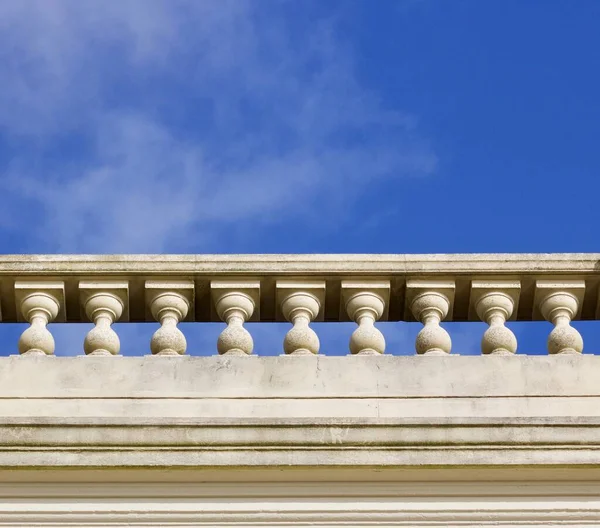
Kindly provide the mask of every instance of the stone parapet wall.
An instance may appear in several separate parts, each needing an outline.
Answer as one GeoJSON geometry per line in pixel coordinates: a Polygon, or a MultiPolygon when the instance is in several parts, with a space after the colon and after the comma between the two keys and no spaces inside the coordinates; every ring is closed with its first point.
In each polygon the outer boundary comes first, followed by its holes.
{"type": "Polygon", "coordinates": [[[567,355],[552,357],[404,357],[382,356],[332,357],[190,357],[93,358],[15,357],[0,359],[0,465],[6,467],[245,467],[377,467],[556,466],[567,465],[592,466],[600,463],[600,357],[567,355]]]}

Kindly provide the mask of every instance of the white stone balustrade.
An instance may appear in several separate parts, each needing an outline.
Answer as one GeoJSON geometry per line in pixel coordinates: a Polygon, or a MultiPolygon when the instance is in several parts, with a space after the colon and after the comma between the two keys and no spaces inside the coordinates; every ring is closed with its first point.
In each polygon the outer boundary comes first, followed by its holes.
{"type": "Polygon", "coordinates": [[[194,292],[194,281],[165,281],[149,280],[145,282],[146,296],[153,318],[161,324],[160,328],[152,335],[150,346],[152,354],[159,356],[176,356],[184,354],[187,348],[187,342],[185,336],[177,326],[180,321],[184,320],[193,306],[194,292]]]}
{"type": "Polygon", "coordinates": [[[425,326],[418,334],[416,340],[416,350],[418,354],[431,355],[445,355],[451,352],[452,343],[450,336],[446,330],[440,326],[440,322],[447,317],[452,306],[454,298],[455,285],[453,281],[434,281],[408,280],[407,285],[407,299],[413,316],[425,326]]]}
{"type": "Polygon", "coordinates": [[[549,354],[577,354],[583,352],[583,340],[581,334],[569,324],[579,313],[585,291],[585,282],[580,280],[571,281],[537,280],[536,285],[536,304],[544,318],[555,325],[548,338],[547,345],[549,354]]]}
{"type": "Polygon", "coordinates": [[[297,355],[304,355],[319,354],[320,343],[317,333],[308,325],[322,313],[325,294],[325,281],[277,281],[277,301],[284,318],[293,324],[292,328],[288,331],[284,339],[283,347],[286,354],[297,355]]]}
{"type": "Polygon", "coordinates": [[[120,340],[116,332],[112,329],[111,325],[122,317],[127,305],[128,293],[128,283],[124,281],[115,282],[107,281],[81,281],[79,285],[82,306],[88,319],[96,325],[89,331],[84,340],[84,350],[87,355],[109,356],[119,354],[120,350],[120,340]]]}
{"type": "Polygon", "coordinates": [[[20,336],[18,348],[21,355],[53,355],[55,350],[55,342],[53,336],[47,328],[48,323],[54,321],[60,314],[60,319],[64,319],[64,282],[36,282],[16,281],[15,286],[15,296],[18,307],[16,312],[25,320],[31,324],[20,336]]]}
{"type": "Polygon", "coordinates": [[[226,322],[226,326],[218,338],[215,350],[193,352],[248,356],[254,352],[253,323],[284,321],[292,324],[279,346],[287,357],[339,354],[340,350],[322,350],[318,327],[312,323],[356,322],[356,328],[348,333],[350,354],[363,356],[410,352],[405,350],[386,350],[386,323],[421,322],[415,345],[417,355],[440,356],[464,351],[452,349],[452,322],[483,321],[488,327],[474,326],[474,331],[481,332],[481,353],[486,356],[512,356],[519,346],[510,321],[548,321],[553,325],[546,344],[550,355],[581,354],[584,340],[571,321],[600,319],[600,254],[523,255],[266,255],[46,256],[42,255],[0,256],[0,321],[30,323],[19,338],[18,349],[22,356],[52,356],[56,348],[50,323],[94,323],[81,344],[81,355],[111,357],[140,351],[122,351],[117,329],[112,323],[157,322],[161,325],[149,338],[152,355],[180,357],[189,351],[184,329],[179,323],[226,322]]]}
{"type": "Polygon", "coordinates": [[[18,344],[19,355],[0,357],[0,526],[600,526],[600,355],[585,353],[577,321],[600,321],[600,255],[179,255],[168,256],[0,256],[0,324],[18,322],[25,328],[18,344]],[[84,323],[79,357],[55,357],[53,335],[59,323],[84,323]],[[535,322],[548,333],[548,354],[544,353],[544,334],[537,349],[518,348],[512,321],[535,322]],[[481,338],[480,357],[462,357],[458,339],[453,338],[453,322],[471,323],[472,337],[481,338]],[[202,331],[205,323],[225,323],[226,327],[210,350],[194,350],[192,328],[202,331]],[[335,324],[350,342],[351,357],[325,357],[347,352],[327,349],[325,331],[335,324]],[[151,323],[134,329],[151,342],[129,351],[117,335],[127,323],[151,323]],[[273,344],[276,331],[260,344],[257,325],[282,321],[288,333],[273,344]],[[417,328],[416,352],[398,348],[392,335],[417,328]],[[275,358],[253,354],[253,333],[259,347],[268,342],[275,358]]]}
{"type": "Polygon", "coordinates": [[[217,348],[219,354],[238,355],[248,355],[253,352],[254,344],[252,336],[243,325],[247,321],[253,316],[259,303],[260,283],[255,281],[242,282],[236,281],[212,281],[211,286],[213,298],[218,316],[228,325],[218,337],[217,348]]]}
{"type": "Polygon", "coordinates": [[[502,355],[509,355],[517,352],[517,339],[513,332],[505,326],[505,322],[513,316],[516,312],[520,290],[520,283],[513,281],[472,281],[471,292],[474,308],[480,319],[489,325],[482,338],[481,349],[483,354],[502,355]]]}
{"type": "Polygon", "coordinates": [[[343,281],[341,286],[342,290],[342,300],[349,317],[357,323],[359,327],[351,334],[349,345],[351,354],[365,355],[380,354],[384,353],[386,345],[384,335],[373,324],[382,317],[387,306],[389,298],[390,285],[389,281],[343,281]]]}

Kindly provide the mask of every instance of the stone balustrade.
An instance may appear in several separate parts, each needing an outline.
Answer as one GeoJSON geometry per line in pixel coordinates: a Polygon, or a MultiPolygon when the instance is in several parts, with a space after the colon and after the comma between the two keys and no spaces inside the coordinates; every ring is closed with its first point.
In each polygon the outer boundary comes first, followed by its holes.
{"type": "Polygon", "coordinates": [[[149,352],[161,356],[178,356],[186,352],[186,339],[178,324],[183,321],[223,321],[227,325],[215,343],[218,354],[243,356],[253,353],[254,343],[247,322],[288,321],[291,325],[281,348],[288,355],[309,355],[321,353],[318,335],[310,325],[315,321],[355,321],[356,329],[349,336],[349,353],[360,355],[376,355],[386,352],[385,338],[378,326],[379,321],[419,321],[423,326],[416,339],[415,350],[418,355],[446,355],[452,352],[452,337],[442,324],[449,321],[483,321],[489,326],[482,336],[482,354],[509,355],[516,353],[519,343],[506,321],[548,320],[553,326],[546,345],[550,354],[580,354],[583,350],[583,338],[570,322],[577,319],[597,319],[600,314],[600,254],[526,254],[494,255],[212,255],[60,256],[28,255],[0,257],[1,321],[30,323],[19,338],[18,351],[25,356],[53,355],[56,347],[48,323],[67,322],[90,322],[94,324],[82,344],[82,353],[95,356],[112,356],[120,353],[119,337],[111,325],[116,322],[160,322],[160,328],[151,336],[149,352]]]}
{"type": "MultiPolygon", "coordinates": [[[[599,318],[600,255],[352,255],[229,256],[0,256],[0,307],[2,322],[23,322],[18,354],[0,358],[0,525],[17,527],[64,526],[314,526],[399,526],[424,527],[543,526],[579,528],[600,524],[600,355],[582,354],[583,340],[571,321],[599,318]],[[519,355],[513,321],[547,321],[549,355],[519,355]],[[275,321],[288,322],[278,357],[253,357],[255,323],[275,321]],[[50,357],[54,352],[53,323],[87,323],[79,357],[50,357]],[[117,323],[149,322],[147,356],[110,359],[122,353],[117,323]],[[211,357],[194,357],[187,345],[188,322],[200,325],[213,320],[224,323],[211,357]],[[413,357],[397,356],[384,339],[389,327],[381,322],[413,321],[419,328],[413,357]],[[479,321],[472,331],[482,333],[482,357],[462,357],[452,349],[453,328],[447,321],[479,321]],[[321,324],[348,321],[349,357],[331,357],[320,345],[321,324]]],[[[17,350],[7,339],[3,350],[17,350]]]]}

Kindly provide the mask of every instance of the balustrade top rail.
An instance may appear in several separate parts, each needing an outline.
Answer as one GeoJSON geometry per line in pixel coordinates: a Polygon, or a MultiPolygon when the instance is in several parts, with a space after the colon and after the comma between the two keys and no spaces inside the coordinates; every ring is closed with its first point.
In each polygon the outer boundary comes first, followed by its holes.
{"type": "Polygon", "coordinates": [[[284,341],[284,351],[290,354],[311,354],[319,352],[319,339],[309,324],[314,321],[354,321],[359,325],[350,338],[350,351],[357,354],[382,354],[386,343],[375,321],[420,321],[424,326],[417,338],[416,352],[430,355],[450,353],[451,340],[440,321],[485,321],[490,326],[483,336],[482,352],[493,354],[513,354],[517,346],[515,336],[505,324],[509,320],[547,320],[555,324],[547,345],[550,353],[580,353],[584,345],[580,335],[570,324],[573,319],[599,319],[600,254],[473,254],[459,255],[15,255],[0,256],[0,302],[2,322],[26,321],[32,325],[22,334],[18,347],[22,354],[53,354],[54,341],[46,326],[50,322],[95,322],[94,328],[87,335],[84,347],[87,354],[104,355],[119,353],[119,339],[110,326],[115,322],[159,321],[162,325],[152,338],[151,352],[161,355],[177,355],[186,351],[185,338],[176,325],[182,321],[223,321],[228,324],[218,341],[218,353],[245,354],[252,352],[252,338],[243,324],[248,321],[289,321],[293,326],[284,341]]]}
{"type": "Polygon", "coordinates": [[[353,273],[366,274],[460,274],[499,273],[533,274],[538,273],[594,274],[600,272],[600,253],[577,253],[543,254],[526,253],[522,254],[260,254],[202,255],[192,254],[170,255],[86,255],[0,255],[0,275],[61,275],[70,276],[80,274],[104,275],[117,273],[131,276],[180,273],[196,276],[211,275],[259,273],[272,276],[300,273],[313,275],[353,273]]]}

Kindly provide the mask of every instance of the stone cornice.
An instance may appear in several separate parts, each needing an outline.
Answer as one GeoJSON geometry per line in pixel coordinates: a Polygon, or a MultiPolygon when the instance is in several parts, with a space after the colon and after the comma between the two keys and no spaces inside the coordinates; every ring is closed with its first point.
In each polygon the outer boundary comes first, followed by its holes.
{"type": "Polygon", "coordinates": [[[519,254],[300,254],[160,255],[0,255],[0,275],[70,275],[81,274],[100,275],[111,274],[142,275],[153,274],[162,275],[179,274],[221,276],[256,274],[275,274],[284,276],[292,274],[323,275],[332,274],[387,275],[391,274],[418,275],[471,274],[475,273],[506,274],[566,273],[589,274],[600,274],[600,253],[570,253],[548,254],[523,253],[519,254]]]}
{"type": "Polygon", "coordinates": [[[361,356],[349,358],[217,357],[72,358],[18,357],[0,359],[0,467],[15,467],[283,467],[369,467],[384,468],[415,467],[592,466],[600,464],[600,358],[592,356],[534,357],[421,357],[361,356]]]}
{"type": "Polygon", "coordinates": [[[401,357],[386,356],[206,357],[155,356],[114,358],[98,356],[70,358],[35,356],[0,358],[0,527],[101,526],[190,527],[195,526],[312,526],[320,528],[371,526],[438,527],[534,526],[589,527],[600,525],[600,357],[577,355],[555,356],[401,357]]]}
{"type": "Polygon", "coordinates": [[[3,420],[0,424],[0,468],[84,467],[88,468],[141,467],[189,468],[296,467],[397,468],[408,467],[473,467],[542,466],[546,467],[579,466],[586,467],[600,464],[600,418],[542,419],[460,419],[432,418],[428,420],[363,420],[359,419],[297,420],[191,420],[187,419],[121,420],[66,420],[55,419],[3,420]]]}
{"type": "Polygon", "coordinates": [[[52,485],[14,484],[0,487],[0,526],[175,526],[179,527],[206,526],[311,526],[322,528],[337,526],[404,526],[412,528],[470,526],[566,526],[571,527],[596,526],[600,515],[599,487],[597,483],[560,482],[560,484],[539,482],[421,483],[377,485],[371,482],[344,483],[314,482],[308,486],[298,483],[265,484],[260,482],[216,485],[212,483],[207,485],[188,483],[176,486],[154,483],[97,483],[92,480],[75,485],[56,483],[52,485]]]}

